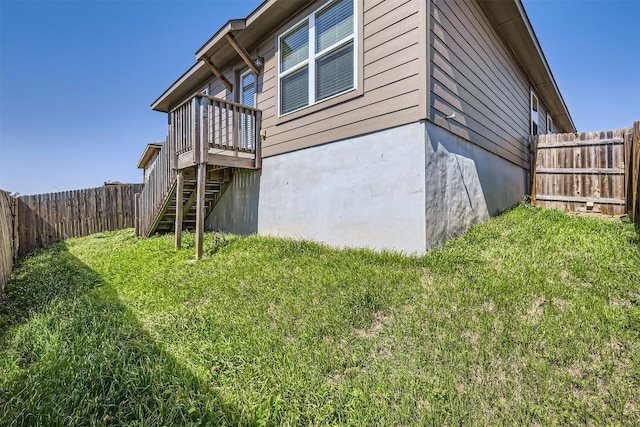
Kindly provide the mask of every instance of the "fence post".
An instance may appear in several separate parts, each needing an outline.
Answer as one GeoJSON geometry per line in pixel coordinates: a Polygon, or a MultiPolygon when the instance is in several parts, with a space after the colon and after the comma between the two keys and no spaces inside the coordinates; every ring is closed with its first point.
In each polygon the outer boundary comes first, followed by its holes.
{"type": "Polygon", "coordinates": [[[536,178],[537,140],[537,136],[529,135],[530,163],[530,181],[529,179],[530,190],[531,204],[536,206],[536,178]]]}
{"type": "Polygon", "coordinates": [[[630,163],[629,168],[631,181],[630,181],[632,201],[631,205],[632,209],[631,214],[632,212],[631,218],[636,224],[640,225],[640,147],[640,121],[636,121],[633,125],[630,154],[630,163]]]}
{"type": "Polygon", "coordinates": [[[16,264],[19,254],[20,241],[19,226],[19,206],[20,200],[16,198],[12,198],[12,205],[13,235],[13,263],[16,264]]]}
{"type": "Polygon", "coordinates": [[[633,198],[632,187],[633,189],[632,180],[632,156],[633,134],[633,126],[626,129],[624,135],[624,177],[625,209],[630,218],[633,220],[633,198]]]}

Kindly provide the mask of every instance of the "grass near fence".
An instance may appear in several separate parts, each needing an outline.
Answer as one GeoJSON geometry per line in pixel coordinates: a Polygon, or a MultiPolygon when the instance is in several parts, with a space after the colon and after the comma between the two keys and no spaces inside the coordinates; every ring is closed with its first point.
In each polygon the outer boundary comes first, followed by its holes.
{"type": "Polygon", "coordinates": [[[171,236],[135,239],[132,231],[114,232],[69,240],[21,260],[0,309],[0,425],[459,425],[640,424],[640,234],[631,224],[570,216],[557,212],[523,206],[479,226],[421,258],[354,250],[336,251],[317,244],[258,237],[206,235],[204,260],[193,263],[192,235],[186,234],[185,250],[174,252],[171,236]]]}

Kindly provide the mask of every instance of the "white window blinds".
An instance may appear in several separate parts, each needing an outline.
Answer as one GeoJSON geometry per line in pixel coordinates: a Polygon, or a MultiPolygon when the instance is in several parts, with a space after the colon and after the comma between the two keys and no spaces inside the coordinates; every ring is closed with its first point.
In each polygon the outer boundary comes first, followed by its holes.
{"type": "Polygon", "coordinates": [[[354,0],[336,0],[329,3],[285,33],[279,39],[280,115],[286,114],[316,103],[355,88],[355,23],[354,0]]]}

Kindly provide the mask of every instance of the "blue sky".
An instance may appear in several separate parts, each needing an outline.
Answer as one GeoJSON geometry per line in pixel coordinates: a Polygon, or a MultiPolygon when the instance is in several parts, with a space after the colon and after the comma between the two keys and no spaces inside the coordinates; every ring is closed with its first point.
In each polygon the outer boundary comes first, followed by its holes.
{"type": "MultiPolygon", "coordinates": [[[[166,115],[150,110],[149,105],[195,61],[194,52],[229,19],[244,17],[260,4],[261,0],[165,1],[22,1],[0,0],[0,189],[32,194],[99,186],[106,181],[141,182],[141,172],[135,167],[146,143],[165,139],[166,115]]],[[[635,120],[640,120],[640,1],[588,1],[524,0],[525,7],[578,130],[605,130],[629,126],[635,120]]]]}

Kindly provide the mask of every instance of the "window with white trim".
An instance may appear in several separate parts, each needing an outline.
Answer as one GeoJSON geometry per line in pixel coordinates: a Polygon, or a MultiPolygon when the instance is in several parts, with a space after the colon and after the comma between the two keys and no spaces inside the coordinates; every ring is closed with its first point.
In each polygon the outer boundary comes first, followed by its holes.
{"type": "Polygon", "coordinates": [[[531,91],[530,102],[530,129],[531,135],[538,135],[538,125],[539,113],[538,115],[539,107],[539,103],[538,98],[533,91],[531,91]]]}
{"type": "Polygon", "coordinates": [[[546,125],[547,133],[554,133],[553,128],[553,121],[551,116],[547,113],[547,118],[546,125]]]}
{"type": "MultiPolygon", "coordinates": [[[[256,82],[255,75],[250,71],[248,71],[240,76],[240,103],[249,107],[255,107],[256,82]]],[[[240,124],[241,136],[240,147],[247,149],[252,149],[254,144],[253,141],[255,129],[255,120],[254,116],[248,114],[242,113],[240,117],[240,124]]]]}
{"type": "Polygon", "coordinates": [[[335,0],[328,3],[298,23],[278,38],[279,52],[279,114],[285,115],[349,91],[356,88],[356,44],[355,33],[356,23],[355,4],[357,0],[335,0]]]}

